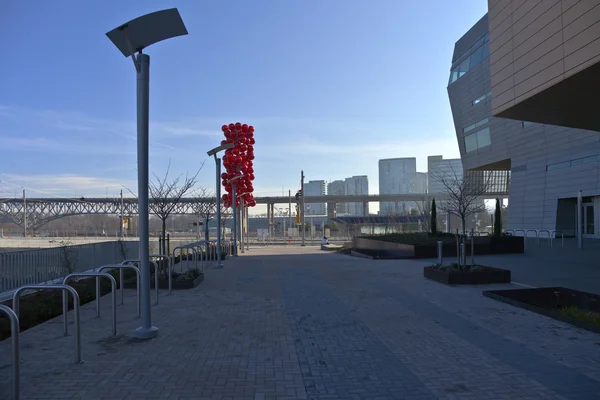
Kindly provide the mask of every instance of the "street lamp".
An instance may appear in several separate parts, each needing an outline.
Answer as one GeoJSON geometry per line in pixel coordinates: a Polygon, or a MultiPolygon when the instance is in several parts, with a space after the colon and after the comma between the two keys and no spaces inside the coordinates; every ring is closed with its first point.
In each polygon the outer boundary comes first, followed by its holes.
{"type": "Polygon", "coordinates": [[[143,49],[153,44],[166,39],[187,34],[187,30],[177,9],[173,8],[147,14],[132,20],[107,33],[108,37],[126,58],[131,56],[136,71],[137,87],[137,129],[138,187],[139,245],[140,272],[140,285],[142,326],[136,329],[136,337],[143,339],[148,339],[156,337],[158,333],[158,328],[151,325],[149,256],[149,201],[148,197],[149,177],[148,157],[149,149],[149,67],[150,59],[149,55],[141,53],[143,49]]]}
{"type": "Polygon", "coordinates": [[[230,179],[229,182],[232,186],[232,197],[235,201],[232,201],[233,225],[233,236],[234,252],[233,256],[236,257],[238,256],[237,246],[238,218],[236,209],[237,205],[236,186],[235,181],[245,176],[243,175],[239,175],[230,179]]]}
{"type": "Polygon", "coordinates": [[[215,160],[216,166],[216,196],[217,218],[217,264],[215,268],[223,268],[221,257],[221,212],[220,208],[221,204],[221,184],[220,180],[221,170],[221,159],[216,156],[221,151],[234,148],[234,143],[227,143],[225,144],[214,148],[207,152],[207,156],[213,156],[215,160]]]}

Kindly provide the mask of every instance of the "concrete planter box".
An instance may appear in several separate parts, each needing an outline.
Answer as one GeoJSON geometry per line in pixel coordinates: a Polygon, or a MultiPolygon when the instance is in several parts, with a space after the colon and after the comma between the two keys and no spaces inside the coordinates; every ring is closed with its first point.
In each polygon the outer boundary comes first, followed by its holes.
{"type": "Polygon", "coordinates": [[[484,296],[552,318],[572,325],[576,327],[600,334],[600,325],[574,318],[560,312],[560,307],[568,307],[573,306],[583,310],[595,312],[600,314],[600,296],[595,294],[575,290],[561,287],[549,287],[545,288],[517,289],[505,290],[483,291],[484,296]]]}
{"type": "Polygon", "coordinates": [[[443,271],[430,267],[424,267],[424,277],[435,281],[449,285],[473,285],[499,283],[511,283],[511,271],[497,268],[481,266],[482,270],[473,272],[451,271],[443,271]]]}
{"type": "MultiPolygon", "coordinates": [[[[437,258],[437,243],[413,245],[365,238],[357,238],[355,249],[360,252],[363,251],[367,254],[375,258],[395,258],[399,259],[406,258],[437,258]]],[[[474,249],[475,255],[524,253],[524,237],[518,237],[509,236],[499,237],[490,237],[482,236],[480,237],[475,237],[474,249]]],[[[456,257],[457,253],[456,242],[443,242],[442,249],[444,258],[451,257],[456,257]]],[[[466,242],[467,251],[470,256],[471,253],[471,246],[470,242],[466,242]]]]}
{"type": "MultiPolygon", "coordinates": [[[[197,287],[204,279],[204,274],[201,272],[200,276],[193,280],[179,282],[175,279],[172,280],[172,290],[182,290],[191,289],[197,287]]],[[[124,288],[129,289],[137,289],[137,283],[135,279],[132,280],[129,280],[124,282],[124,288]]],[[[168,290],[168,280],[159,279],[159,289],[168,290]]],[[[154,279],[151,279],[150,287],[154,290],[155,284],[154,279]]]]}

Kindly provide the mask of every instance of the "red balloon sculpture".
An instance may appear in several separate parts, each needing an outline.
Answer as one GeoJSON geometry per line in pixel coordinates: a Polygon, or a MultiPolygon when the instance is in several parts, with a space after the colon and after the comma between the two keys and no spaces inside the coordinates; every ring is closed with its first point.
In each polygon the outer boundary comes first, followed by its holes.
{"type": "Polygon", "coordinates": [[[232,184],[236,184],[236,208],[241,205],[241,199],[244,199],[244,206],[249,207],[253,207],[257,205],[253,195],[254,188],[252,182],[255,179],[253,166],[255,141],[254,136],[254,127],[238,122],[225,125],[221,128],[225,138],[220,144],[230,143],[234,143],[234,148],[226,150],[222,159],[226,172],[221,174],[222,183],[227,193],[221,196],[225,207],[231,208],[234,200],[232,193],[232,184]],[[243,176],[232,182],[230,180],[238,176],[243,176]]]}

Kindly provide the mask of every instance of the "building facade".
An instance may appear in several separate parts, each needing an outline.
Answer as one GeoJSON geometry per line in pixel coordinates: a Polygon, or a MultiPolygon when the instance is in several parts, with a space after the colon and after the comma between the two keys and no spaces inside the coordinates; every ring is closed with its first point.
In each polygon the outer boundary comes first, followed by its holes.
{"type": "Polygon", "coordinates": [[[428,173],[424,172],[416,172],[415,187],[415,193],[427,193],[428,189],[428,173]]]}
{"type": "Polygon", "coordinates": [[[542,229],[562,231],[566,235],[573,235],[576,230],[576,196],[579,190],[583,191],[586,220],[584,234],[591,237],[598,235],[600,198],[598,169],[600,138],[598,132],[530,121],[557,123],[558,119],[542,118],[544,103],[537,101],[534,112],[511,111],[510,106],[523,101],[527,89],[558,81],[544,73],[551,74],[551,69],[542,69],[532,75],[532,70],[549,61],[547,57],[554,57],[559,64],[562,52],[551,49],[554,43],[562,43],[564,39],[559,31],[566,28],[563,21],[557,21],[557,33],[539,30],[542,25],[547,26],[556,19],[560,20],[561,1],[523,2],[490,0],[490,10],[494,9],[493,24],[489,23],[487,14],[471,28],[455,45],[448,90],[462,162],[465,170],[484,170],[498,178],[495,182],[500,188],[510,186],[507,229],[542,229]],[[529,12],[533,9],[539,9],[537,17],[529,12]]]}
{"type": "MultiPolygon", "coordinates": [[[[355,176],[345,179],[345,195],[369,195],[368,184],[368,177],[365,175],[361,176],[355,176]]],[[[352,216],[365,216],[365,211],[368,216],[368,210],[364,210],[363,203],[359,202],[355,203],[352,203],[347,203],[348,214],[352,216]]]]}
{"type": "MultiPolygon", "coordinates": [[[[323,196],[327,194],[326,188],[326,184],[324,180],[314,180],[308,182],[304,184],[304,196],[323,196]]],[[[327,215],[327,210],[326,203],[305,203],[305,216],[314,215],[327,215]]]]}
{"type": "MultiPolygon", "coordinates": [[[[379,160],[379,194],[406,194],[415,193],[416,187],[416,158],[403,158],[385,159],[379,160]]],[[[402,202],[398,203],[390,202],[380,202],[380,215],[399,214],[409,214],[413,205],[409,202],[402,202]]]]}

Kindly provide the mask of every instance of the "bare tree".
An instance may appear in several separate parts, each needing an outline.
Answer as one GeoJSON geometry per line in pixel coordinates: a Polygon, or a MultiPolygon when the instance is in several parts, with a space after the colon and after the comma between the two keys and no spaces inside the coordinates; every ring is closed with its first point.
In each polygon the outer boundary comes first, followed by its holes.
{"type": "Polygon", "coordinates": [[[203,224],[205,228],[205,240],[209,241],[209,235],[210,233],[208,228],[209,222],[215,218],[216,212],[216,199],[213,193],[208,189],[204,188],[200,188],[195,191],[193,208],[194,212],[198,218],[203,224]]]}
{"type": "Polygon", "coordinates": [[[417,201],[414,203],[415,207],[413,212],[410,214],[421,218],[421,230],[425,232],[430,232],[430,227],[431,219],[430,221],[431,209],[431,205],[430,200],[426,200],[422,201],[417,201]]]}
{"type": "Polygon", "coordinates": [[[196,184],[196,178],[202,167],[192,176],[185,175],[184,179],[182,174],[170,182],[168,177],[170,169],[170,162],[163,179],[154,174],[154,180],[150,180],[149,185],[149,197],[152,199],[149,203],[150,212],[157,216],[162,221],[162,227],[163,247],[161,250],[162,254],[166,254],[166,245],[164,241],[166,234],[166,220],[184,195],[196,184]]]}
{"type": "Polygon", "coordinates": [[[430,178],[439,182],[443,187],[447,198],[439,203],[439,208],[447,213],[455,215],[461,220],[463,234],[466,234],[466,222],[467,218],[477,213],[486,212],[483,196],[487,193],[490,186],[490,180],[485,171],[466,171],[462,174],[458,174],[453,168],[452,170],[445,173],[433,174],[430,178]]]}

